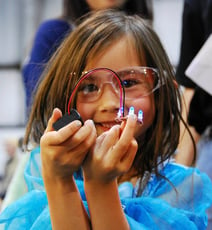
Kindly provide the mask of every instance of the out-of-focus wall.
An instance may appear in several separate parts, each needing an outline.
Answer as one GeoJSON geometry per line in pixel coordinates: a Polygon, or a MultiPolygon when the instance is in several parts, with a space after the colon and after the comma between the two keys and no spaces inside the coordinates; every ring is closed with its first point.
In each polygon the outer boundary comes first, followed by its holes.
{"type": "Polygon", "coordinates": [[[25,122],[25,97],[23,84],[21,74],[21,66],[23,62],[30,50],[36,29],[42,21],[46,19],[60,16],[62,11],[62,0],[0,0],[0,73],[0,127],[15,126],[23,126],[25,122]]]}
{"type": "Polygon", "coordinates": [[[3,65],[16,64],[23,60],[25,56],[26,50],[31,44],[35,31],[42,20],[49,18],[60,16],[62,9],[62,0],[0,0],[0,30],[1,34],[0,39],[0,66],[3,65]]]}
{"type": "Polygon", "coordinates": [[[184,0],[153,0],[154,21],[153,25],[161,40],[163,45],[167,52],[171,62],[174,67],[176,67],[179,61],[181,36],[182,22],[182,18],[183,6],[184,0]]]}

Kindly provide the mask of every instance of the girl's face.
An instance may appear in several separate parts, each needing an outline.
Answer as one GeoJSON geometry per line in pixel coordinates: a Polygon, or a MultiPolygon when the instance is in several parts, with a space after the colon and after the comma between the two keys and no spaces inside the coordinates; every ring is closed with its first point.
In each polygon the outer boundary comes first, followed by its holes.
{"type": "Polygon", "coordinates": [[[86,0],[86,1],[89,6],[91,10],[99,10],[113,8],[117,7],[121,7],[126,1],[127,0],[86,0]]]}
{"type": "MultiPolygon", "coordinates": [[[[81,115],[83,120],[91,119],[94,121],[98,135],[108,130],[117,123],[116,120],[117,114],[119,110],[120,104],[120,99],[115,92],[111,84],[105,84],[101,95],[97,100],[92,102],[78,101],[76,105],[78,111],[81,115]]],[[[142,66],[146,66],[145,63],[140,63],[139,59],[134,51],[135,50],[126,38],[123,38],[115,43],[105,50],[102,54],[88,62],[85,69],[86,71],[91,69],[103,67],[118,71],[127,67],[142,66]]],[[[131,106],[133,106],[136,115],[140,109],[143,111],[143,125],[138,124],[135,135],[135,137],[142,136],[152,123],[155,115],[155,110],[153,93],[149,95],[144,97],[125,100],[125,115],[127,115],[131,106]]]]}

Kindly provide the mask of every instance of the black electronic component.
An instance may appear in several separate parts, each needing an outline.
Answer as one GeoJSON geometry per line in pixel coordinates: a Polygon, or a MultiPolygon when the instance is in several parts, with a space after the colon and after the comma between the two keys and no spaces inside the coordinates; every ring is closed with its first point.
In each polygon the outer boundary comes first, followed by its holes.
{"type": "Polygon", "coordinates": [[[75,120],[78,120],[82,122],[83,125],[84,123],[80,115],[77,111],[78,110],[72,109],[70,110],[70,114],[66,114],[59,119],[53,124],[53,128],[56,130],[58,130],[65,126],[71,122],[75,120]]]}

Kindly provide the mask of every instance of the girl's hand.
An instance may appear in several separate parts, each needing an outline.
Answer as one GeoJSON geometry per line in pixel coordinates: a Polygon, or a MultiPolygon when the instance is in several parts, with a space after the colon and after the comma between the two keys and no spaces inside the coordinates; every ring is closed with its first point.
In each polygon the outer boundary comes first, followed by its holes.
{"type": "Polygon", "coordinates": [[[41,138],[40,144],[41,148],[42,170],[43,176],[45,180],[47,179],[54,180],[58,179],[64,181],[69,181],[72,177],[73,173],[79,169],[83,162],[89,150],[96,140],[96,130],[93,121],[89,120],[85,122],[84,126],[82,126],[81,122],[77,120],[72,122],[59,130],[60,131],[55,131],[52,126],[62,115],[61,111],[55,108],[51,117],[48,122],[45,132],[41,138]]]}
{"type": "Polygon", "coordinates": [[[97,138],[95,146],[91,150],[83,165],[84,175],[85,181],[89,183],[90,182],[99,183],[103,184],[111,182],[119,176],[127,172],[131,167],[137,151],[138,146],[136,141],[134,137],[134,133],[136,125],[137,119],[135,115],[130,115],[122,131],[122,126],[118,125],[113,126],[110,130],[104,133],[97,138]]]}

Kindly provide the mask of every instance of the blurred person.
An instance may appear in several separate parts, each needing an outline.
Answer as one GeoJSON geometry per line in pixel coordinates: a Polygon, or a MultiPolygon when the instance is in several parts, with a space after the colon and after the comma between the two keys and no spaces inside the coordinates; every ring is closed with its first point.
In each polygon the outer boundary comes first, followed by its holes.
{"type": "MultiPolygon", "coordinates": [[[[184,5],[182,25],[182,33],[181,50],[178,68],[177,69],[176,76],[179,83],[185,87],[184,92],[184,97],[186,102],[185,115],[191,131],[196,141],[197,149],[197,159],[195,162],[194,153],[194,149],[191,142],[187,139],[187,133],[183,134],[182,140],[179,147],[179,152],[176,157],[177,162],[187,165],[191,165],[193,163],[203,171],[207,173],[212,181],[212,96],[185,75],[185,71],[212,32],[212,0],[185,0],[184,5]]],[[[208,229],[212,229],[212,206],[208,212],[209,218],[209,222],[208,229]]]]}
{"type": "Polygon", "coordinates": [[[4,141],[2,150],[0,156],[1,167],[0,176],[0,196],[1,200],[3,200],[5,196],[9,185],[16,168],[19,160],[19,156],[17,152],[17,143],[16,139],[9,139],[4,141]]]}

